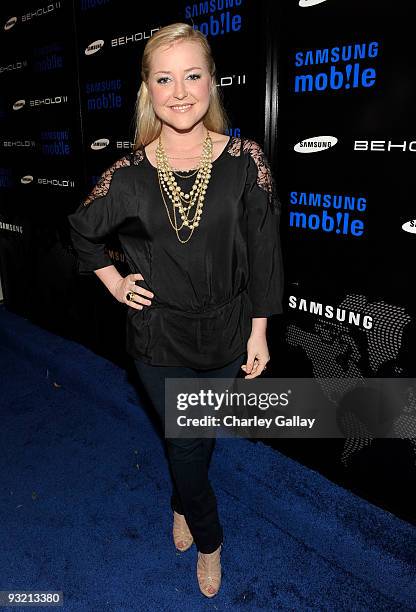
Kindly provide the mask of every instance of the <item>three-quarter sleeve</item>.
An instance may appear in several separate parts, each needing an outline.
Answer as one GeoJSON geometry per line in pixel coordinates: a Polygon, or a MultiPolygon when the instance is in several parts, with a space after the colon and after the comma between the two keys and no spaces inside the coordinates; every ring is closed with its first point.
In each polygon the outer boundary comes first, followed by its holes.
{"type": "Polygon", "coordinates": [[[252,309],[252,317],[266,317],[283,312],[282,302],[283,290],[283,268],[280,238],[280,206],[275,183],[268,161],[261,147],[253,139],[244,142],[244,150],[249,153],[249,163],[245,191],[248,225],[247,229],[249,268],[249,279],[248,288],[252,309]]]}
{"type": "Polygon", "coordinates": [[[67,217],[70,225],[70,236],[77,255],[78,269],[79,274],[91,274],[96,270],[113,264],[105,249],[106,238],[122,224],[126,217],[127,191],[123,183],[123,174],[119,169],[129,164],[127,156],[118,160],[111,166],[105,170],[88,196],[78,207],[75,211],[67,217]]]}

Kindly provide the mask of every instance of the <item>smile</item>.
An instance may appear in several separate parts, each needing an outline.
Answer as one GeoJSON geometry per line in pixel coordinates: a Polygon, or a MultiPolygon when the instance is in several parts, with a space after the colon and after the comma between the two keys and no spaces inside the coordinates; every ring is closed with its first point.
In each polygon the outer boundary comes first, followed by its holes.
{"type": "Polygon", "coordinates": [[[185,112],[191,108],[192,106],[192,104],[188,104],[186,105],[171,106],[170,108],[174,111],[179,112],[185,112]]]}

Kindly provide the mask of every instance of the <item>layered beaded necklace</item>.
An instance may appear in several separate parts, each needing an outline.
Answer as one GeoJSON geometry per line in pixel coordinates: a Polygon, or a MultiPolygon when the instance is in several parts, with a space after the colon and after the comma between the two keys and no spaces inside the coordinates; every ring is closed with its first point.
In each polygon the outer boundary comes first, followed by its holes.
{"type": "Polygon", "coordinates": [[[202,153],[195,181],[189,193],[185,193],[177,183],[173,172],[162,144],[160,135],[156,151],[157,169],[158,173],[160,189],[170,223],[176,233],[178,240],[184,244],[190,239],[195,229],[199,224],[204,203],[205,196],[211,175],[213,145],[208,129],[207,134],[203,144],[202,153]],[[182,240],[179,235],[179,231],[185,226],[191,230],[186,240],[182,240]],[[166,202],[164,191],[173,205],[173,222],[166,202]],[[176,214],[178,209],[182,222],[179,226],[176,214]]]}

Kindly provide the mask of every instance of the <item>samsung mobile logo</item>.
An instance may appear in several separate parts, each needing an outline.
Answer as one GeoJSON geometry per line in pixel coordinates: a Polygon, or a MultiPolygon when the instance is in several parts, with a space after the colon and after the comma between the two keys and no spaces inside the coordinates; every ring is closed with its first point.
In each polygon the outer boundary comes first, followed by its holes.
{"type": "Polygon", "coordinates": [[[11,29],[17,22],[17,17],[12,17],[8,19],[4,26],[4,31],[7,31],[11,29]]]}
{"type": "Polygon", "coordinates": [[[13,105],[13,110],[19,110],[24,107],[26,103],[24,99],[16,101],[13,105]]]}
{"type": "Polygon", "coordinates": [[[32,175],[26,175],[21,178],[21,183],[24,184],[28,184],[32,182],[33,182],[34,179],[32,175]]]}
{"type": "Polygon", "coordinates": [[[334,146],[338,141],[337,137],[329,136],[318,136],[305,139],[295,144],[294,149],[296,152],[303,153],[312,153],[328,149],[334,146]]]}
{"type": "Polygon", "coordinates": [[[327,0],[299,0],[299,6],[302,7],[311,7],[322,3],[326,1],[327,0]]]}
{"type": "Polygon", "coordinates": [[[85,50],[85,55],[90,55],[94,54],[100,50],[104,45],[104,40],[100,39],[89,44],[85,50]]]}
{"type": "Polygon", "coordinates": [[[95,140],[91,145],[91,149],[94,150],[100,150],[107,147],[109,144],[109,139],[103,138],[101,139],[95,140]]]}
{"type": "Polygon", "coordinates": [[[407,222],[402,225],[402,229],[407,232],[412,233],[416,233],[416,220],[412,220],[407,222]]]}

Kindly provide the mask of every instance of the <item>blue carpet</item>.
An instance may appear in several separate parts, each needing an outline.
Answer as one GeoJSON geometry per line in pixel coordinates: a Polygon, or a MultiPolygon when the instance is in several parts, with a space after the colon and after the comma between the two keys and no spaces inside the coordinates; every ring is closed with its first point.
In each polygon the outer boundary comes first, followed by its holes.
{"type": "Polygon", "coordinates": [[[195,573],[196,549],[177,553],[171,540],[170,481],[162,443],[140,402],[138,390],[127,381],[126,372],[82,347],[43,330],[1,306],[0,311],[1,425],[0,590],[63,590],[64,610],[88,612],[235,610],[323,611],[416,610],[416,528],[363,500],[262,443],[254,444],[242,439],[218,439],[209,474],[217,495],[226,540],[222,556],[223,584],[219,594],[209,601],[199,591],[195,573]]]}

